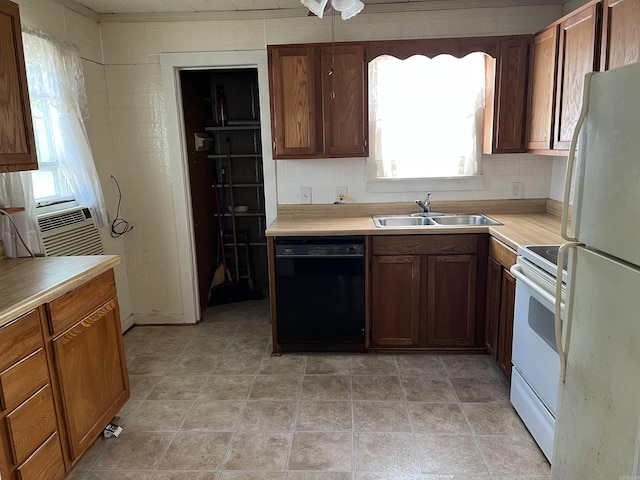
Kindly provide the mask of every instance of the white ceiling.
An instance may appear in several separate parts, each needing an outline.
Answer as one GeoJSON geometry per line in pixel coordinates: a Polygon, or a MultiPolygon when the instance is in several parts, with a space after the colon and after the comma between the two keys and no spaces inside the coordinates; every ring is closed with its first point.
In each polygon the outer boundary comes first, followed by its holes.
{"type": "MultiPolygon", "coordinates": [[[[258,11],[273,13],[278,10],[287,10],[298,9],[302,12],[306,8],[297,0],[75,0],[74,2],[90,9],[99,14],[138,14],[161,13],[214,12],[222,13],[258,11]]],[[[449,3],[453,4],[460,3],[452,0],[363,0],[366,5],[387,6],[391,9],[395,7],[402,11],[406,7],[418,7],[423,6],[427,9],[437,8],[449,3]]],[[[556,4],[562,4],[566,0],[530,0],[525,2],[521,0],[503,1],[482,0],[471,2],[475,7],[483,5],[490,6],[505,6],[511,3],[518,5],[526,4],[530,5],[537,4],[543,5],[556,4]]],[[[69,0],[57,0],[61,3],[68,4],[69,0]]]]}

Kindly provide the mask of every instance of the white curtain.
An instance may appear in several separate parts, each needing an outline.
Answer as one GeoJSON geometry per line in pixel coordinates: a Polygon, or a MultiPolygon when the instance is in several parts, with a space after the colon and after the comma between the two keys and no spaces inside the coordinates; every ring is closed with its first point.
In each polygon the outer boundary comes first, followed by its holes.
{"type": "Polygon", "coordinates": [[[88,113],[83,73],[80,56],[74,45],[47,36],[39,32],[27,30],[23,34],[26,66],[32,113],[35,127],[37,152],[39,160],[57,162],[62,170],[78,203],[87,206],[91,212],[96,227],[100,228],[108,224],[107,211],[83,120],[88,117],[88,113]]]}
{"type": "MultiPolygon", "coordinates": [[[[31,176],[31,172],[18,172],[15,173],[0,174],[0,208],[7,207],[22,207],[26,210],[22,212],[11,214],[12,219],[32,254],[39,254],[43,252],[36,215],[31,176]]],[[[4,246],[5,256],[12,258],[30,256],[16,234],[15,228],[11,224],[7,215],[0,215],[0,239],[4,246]]]]}
{"type": "Polygon", "coordinates": [[[485,94],[485,53],[474,53],[460,59],[447,55],[441,55],[432,59],[422,56],[415,56],[402,60],[387,55],[379,57],[369,63],[369,105],[371,158],[376,164],[376,176],[380,178],[401,178],[446,177],[477,174],[481,145],[482,122],[485,94]]]}

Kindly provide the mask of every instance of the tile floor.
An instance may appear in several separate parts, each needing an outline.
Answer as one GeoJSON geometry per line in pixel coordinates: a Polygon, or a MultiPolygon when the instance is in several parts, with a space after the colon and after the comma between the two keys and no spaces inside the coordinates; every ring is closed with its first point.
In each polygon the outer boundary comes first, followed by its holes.
{"type": "Polygon", "coordinates": [[[500,480],[548,479],[550,467],[508,402],[508,393],[484,356],[353,354],[289,354],[271,358],[270,331],[267,301],[254,301],[207,309],[203,322],[196,326],[134,327],[124,335],[131,383],[131,398],[119,414],[124,431],[118,439],[98,439],[67,477],[73,480],[131,479],[146,480],[500,480]]]}

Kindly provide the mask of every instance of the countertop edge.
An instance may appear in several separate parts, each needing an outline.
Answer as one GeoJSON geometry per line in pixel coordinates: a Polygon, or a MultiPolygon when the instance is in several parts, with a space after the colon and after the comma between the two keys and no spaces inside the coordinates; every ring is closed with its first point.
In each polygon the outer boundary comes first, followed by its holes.
{"type": "Polygon", "coordinates": [[[266,230],[266,237],[293,236],[329,236],[360,235],[373,236],[406,235],[461,234],[486,233],[494,237],[516,251],[521,245],[536,244],[562,244],[562,239],[559,232],[560,228],[560,218],[550,213],[534,213],[516,214],[509,213],[505,214],[490,214],[489,217],[499,221],[502,225],[488,226],[463,226],[409,227],[381,229],[374,226],[372,219],[368,216],[324,219],[318,218],[309,219],[295,218],[276,219],[266,230]]]}
{"type": "MultiPolygon", "coordinates": [[[[38,307],[39,306],[51,301],[81,285],[121,263],[121,258],[117,255],[106,255],[97,257],[102,260],[94,264],[79,268],[66,279],[55,283],[37,292],[27,296],[23,299],[0,311],[0,327],[38,307]]],[[[38,261],[49,258],[70,258],[68,257],[37,257],[34,259],[5,259],[1,262],[10,262],[38,261]]]]}

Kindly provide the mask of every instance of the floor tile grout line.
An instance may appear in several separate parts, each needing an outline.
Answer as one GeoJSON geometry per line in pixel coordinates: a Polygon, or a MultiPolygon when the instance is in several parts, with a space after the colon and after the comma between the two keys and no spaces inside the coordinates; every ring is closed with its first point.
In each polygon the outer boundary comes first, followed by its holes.
{"type": "Polygon", "coordinates": [[[349,367],[350,373],[349,377],[350,393],[351,424],[351,468],[352,478],[355,478],[356,466],[356,436],[355,413],[355,398],[353,385],[354,367],[353,362],[355,357],[351,356],[349,362],[349,367]]]}
{"type": "MultiPolygon", "coordinates": [[[[350,398],[349,400],[351,408],[351,419],[352,457],[352,467],[351,478],[355,480],[356,476],[355,465],[355,435],[357,434],[355,422],[355,410],[354,406],[355,404],[353,382],[354,377],[361,376],[378,376],[377,373],[365,368],[359,372],[359,375],[355,375],[353,371],[349,372],[350,394],[350,398]]],[[[451,402],[427,402],[411,401],[407,399],[406,389],[402,380],[402,376],[400,372],[400,367],[397,356],[394,359],[394,366],[396,370],[396,375],[389,375],[397,378],[401,386],[402,398],[399,402],[403,403],[403,407],[408,419],[410,427],[410,434],[413,435],[414,441],[413,447],[416,448],[415,440],[415,436],[418,432],[415,431],[415,427],[409,413],[409,406],[414,403],[425,403],[429,404],[440,403],[453,403],[451,402]]],[[[288,458],[290,457],[293,438],[297,429],[298,418],[301,410],[302,398],[302,386],[307,376],[312,374],[306,374],[306,366],[309,356],[305,357],[305,367],[300,377],[303,383],[298,391],[296,406],[295,417],[293,421],[293,427],[291,431],[291,441],[288,458]]],[[[442,367],[446,375],[445,377],[449,386],[453,389],[456,401],[456,405],[460,408],[463,406],[457,391],[453,386],[451,374],[455,372],[446,368],[441,357],[439,355],[439,363],[442,367]]],[[[256,380],[259,378],[260,371],[258,367],[250,376],[252,380],[251,386],[243,402],[243,413],[250,401],[250,395],[256,380]]],[[[231,440],[227,450],[227,451],[218,471],[218,475],[222,476],[222,466],[228,455],[228,450],[233,442],[231,440]]],[[[243,417],[241,413],[235,423],[234,434],[234,439],[236,434],[239,430],[240,424],[240,419],[243,417]]],[[[270,346],[271,345],[267,341],[265,350],[261,358],[267,358],[270,346]]],[[[203,389],[200,388],[190,408],[190,412],[203,389]]],[[[363,399],[362,401],[375,402],[384,402],[389,401],[384,399],[376,400],[363,399]]],[[[476,445],[478,445],[476,432],[471,429],[471,433],[476,441],[476,445]]],[[[463,408],[463,410],[468,427],[470,425],[469,420],[463,408]]],[[[315,401],[338,401],[340,400],[319,399],[315,401]]],[[[215,379],[215,375],[207,375],[207,379],[215,379]]],[[[258,399],[254,401],[256,402],[266,401],[270,399],[258,399]]],[[[150,394],[153,389],[144,397],[145,400],[149,398],[150,394]]],[[[224,351],[228,351],[230,343],[229,341],[224,351]]],[[[352,363],[354,357],[349,357],[349,363],[352,363]]],[[[181,423],[181,427],[183,425],[186,418],[186,414],[181,423]]],[[[442,435],[452,435],[443,431],[442,435]]],[[[240,330],[240,326],[236,326],[236,331],[240,330]]],[[[243,335],[246,334],[246,329],[243,329],[243,335]]],[[[525,434],[521,437],[527,438],[525,434]]],[[[429,378],[434,378],[430,374],[429,378]]],[[[240,336],[236,336],[236,338],[241,338],[240,336]]],[[[437,433],[429,433],[432,434],[437,435],[437,433]]],[[[286,468],[284,475],[288,470],[286,468]]],[[[259,337],[251,337],[255,339],[259,337]]],[[[166,377],[166,373],[162,377],[166,377]]],[[[436,378],[441,376],[437,375],[436,378]]],[[[473,378],[470,375],[469,378],[473,378]]],[[[500,477],[496,477],[497,480],[500,477]]],[[[459,374],[458,370],[456,373],[459,374]]],[[[473,476],[468,478],[473,478],[473,476]]]]}
{"type": "MultiPolygon", "coordinates": [[[[285,460],[284,470],[285,472],[285,478],[288,477],[289,463],[291,458],[291,454],[293,449],[293,444],[295,436],[297,421],[300,409],[300,404],[302,396],[302,392],[304,387],[304,372],[301,381],[298,391],[298,396],[296,404],[296,411],[294,417],[290,440],[289,439],[288,451],[285,460]]],[[[308,356],[304,355],[304,365],[303,372],[306,370],[308,360],[308,356]]]]}

